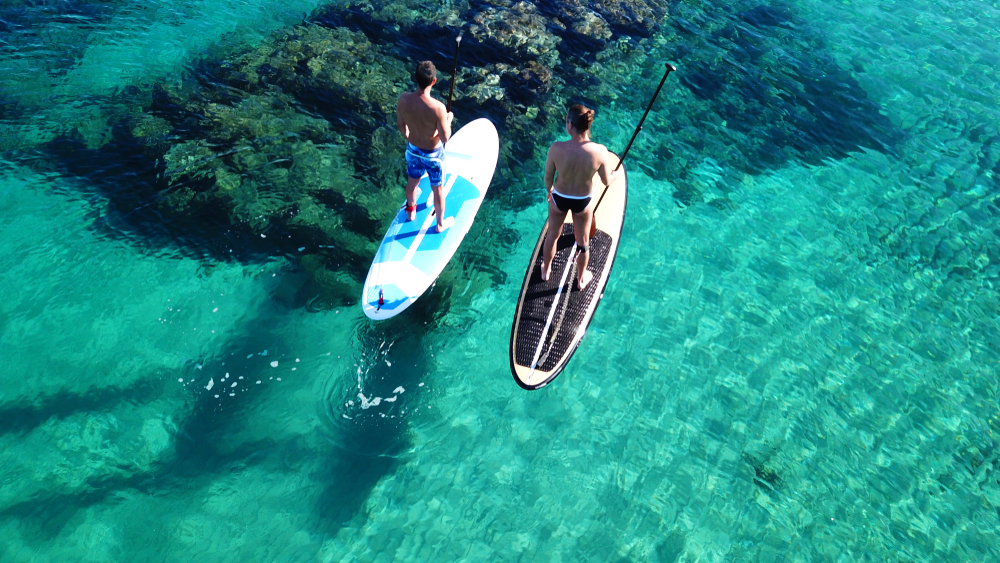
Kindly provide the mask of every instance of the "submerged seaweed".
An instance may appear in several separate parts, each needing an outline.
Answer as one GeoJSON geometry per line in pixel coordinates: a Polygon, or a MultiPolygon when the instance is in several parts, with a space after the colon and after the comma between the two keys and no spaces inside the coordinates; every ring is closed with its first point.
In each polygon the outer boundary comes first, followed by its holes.
{"type": "MultiPolygon", "coordinates": [[[[997,363],[996,286],[1000,281],[1000,138],[990,112],[909,83],[898,94],[918,108],[899,113],[861,72],[874,49],[846,56],[789,4],[458,0],[432,10],[415,0],[326,6],[301,23],[248,46],[205,54],[185,75],[31,107],[49,92],[32,84],[28,98],[0,90],[0,150],[59,182],[13,183],[8,196],[43,190],[79,190],[13,203],[9,217],[59,214],[56,221],[14,222],[8,233],[51,224],[51,232],[12,240],[11,306],[0,311],[12,351],[0,414],[7,478],[0,499],[8,550],[17,558],[86,553],[95,560],[186,557],[267,559],[278,544],[285,560],[490,559],[550,560],[587,557],[650,560],[825,558],[903,553],[978,560],[993,552],[1000,470],[994,367],[997,363]],[[571,100],[597,106],[599,142],[626,140],[662,72],[663,58],[678,65],[629,157],[629,166],[671,181],[677,203],[701,207],[679,215],[661,183],[635,175],[642,215],[631,213],[617,271],[628,278],[602,308],[610,321],[597,328],[576,382],[554,395],[512,399],[491,356],[506,343],[502,318],[521,235],[534,229],[513,223],[541,212],[540,161],[571,100]],[[415,61],[429,57],[439,65],[438,96],[447,91],[454,35],[465,30],[455,104],[458,124],[485,114],[499,126],[503,144],[496,181],[465,244],[430,292],[393,323],[357,323],[360,314],[289,315],[353,302],[378,240],[403,197],[402,145],[391,115],[415,61]],[[56,125],[34,137],[22,118],[39,106],[56,125]],[[183,340],[232,308],[232,321],[212,325],[225,340],[183,340]],[[200,293],[188,302],[167,328],[159,301],[200,293]],[[268,385],[279,359],[300,369],[289,386],[268,385]],[[99,232],[129,245],[92,242],[73,217],[91,219],[99,232]],[[244,392],[214,397],[230,370],[244,392]],[[144,269],[132,246],[162,254],[144,269]],[[438,387],[427,405],[414,392],[438,387]]],[[[955,89],[993,83],[986,75],[955,77],[955,89]]]]}
{"type": "MultiPolygon", "coordinates": [[[[792,159],[816,162],[865,147],[889,152],[900,137],[852,78],[833,61],[822,38],[785,7],[749,4],[720,7],[675,3],[669,6],[644,0],[534,4],[526,1],[487,0],[455,3],[433,10],[417,2],[357,3],[321,8],[299,25],[277,32],[252,50],[229,50],[200,60],[189,77],[117,93],[94,117],[114,126],[108,129],[81,127],[46,145],[63,169],[99,181],[125,217],[144,223],[149,209],[174,217],[209,218],[205,245],[216,258],[226,258],[230,238],[259,239],[256,248],[298,256],[327,304],[352,302],[384,228],[400,201],[403,182],[402,143],[393,120],[396,98],[412,86],[408,73],[415,62],[429,57],[439,66],[439,94],[455,82],[456,126],[477,116],[490,117],[501,133],[501,155],[488,207],[497,205],[494,216],[537,202],[541,155],[535,151],[560,132],[563,112],[572,100],[639,111],[646,100],[623,93],[651,89],[665,58],[677,60],[682,91],[675,87],[652,115],[631,159],[643,171],[674,180],[677,200],[688,206],[705,200],[721,211],[734,208],[726,195],[742,173],[754,174],[792,159]],[[119,163],[100,172],[69,162],[82,145],[94,152],[93,161],[119,163]],[[448,76],[454,37],[463,29],[462,65],[457,77],[448,76]],[[211,241],[212,233],[225,233],[227,241],[211,241]],[[784,49],[794,43],[795,58],[784,49]]],[[[485,257],[459,263],[490,279],[501,257],[485,257]]],[[[500,224],[483,230],[481,244],[496,248],[500,224]]]]}

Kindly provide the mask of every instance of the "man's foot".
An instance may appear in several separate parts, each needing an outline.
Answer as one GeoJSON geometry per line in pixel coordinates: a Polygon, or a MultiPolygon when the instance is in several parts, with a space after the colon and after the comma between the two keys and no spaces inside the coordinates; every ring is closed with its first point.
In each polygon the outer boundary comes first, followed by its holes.
{"type": "Polygon", "coordinates": [[[449,228],[454,225],[454,217],[446,217],[442,222],[438,223],[436,227],[438,233],[442,233],[449,228]]]}
{"type": "Polygon", "coordinates": [[[407,221],[414,221],[416,213],[416,205],[411,206],[403,206],[407,214],[407,221]]]}
{"type": "Polygon", "coordinates": [[[583,274],[578,280],[578,289],[582,290],[592,281],[593,277],[592,273],[588,270],[584,270],[583,274]]]}
{"type": "Polygon", "coordinates": [[[544,259],[541,264],[541,279],[544,281],[549,281],[551,274],[551,263],[547,265],[545,264],[544,259]]]}

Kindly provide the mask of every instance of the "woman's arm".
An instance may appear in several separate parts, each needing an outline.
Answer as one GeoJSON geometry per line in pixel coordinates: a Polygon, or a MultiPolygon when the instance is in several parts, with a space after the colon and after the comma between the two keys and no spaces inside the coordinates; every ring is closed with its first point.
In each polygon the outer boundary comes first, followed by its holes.
{"type": "Polygon", "coordinates": [[[544,183],[545,181],[545,188],[547,192],[547,199],[551,199],[551,194],[553,187],[556,174],[556,168],[553,156],[554,143],[549,149],[546,159],[544,183]]]}

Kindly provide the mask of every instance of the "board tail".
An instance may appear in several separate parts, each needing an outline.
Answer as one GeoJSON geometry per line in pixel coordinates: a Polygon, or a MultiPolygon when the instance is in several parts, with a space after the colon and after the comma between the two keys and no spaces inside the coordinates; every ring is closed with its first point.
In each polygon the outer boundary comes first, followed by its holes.
{"type": "Polygon", "coordinates": [[[541,333],[534,357],[530,368],[529,379],[533,376],[538,364],[544,364],[548,358],[555,340],[562,326],[571,293],[571,288],[566,290],[564,300],[562,296],[568,277],[572,285],[576,266],[576,253],[579,247],[575,242],[569,254],[569,258],[563,272],[557,292],[548,315],[546,324],[541,333]],[[550,331],[556,310],[560,312],[554,328],[550,331]],[[546,353],[540,355],[544,347],[546,353]],[[551,332],[551,337],[546,337],[551,332]],[[546,348],[546,341],[549,342],[546,348]]]}

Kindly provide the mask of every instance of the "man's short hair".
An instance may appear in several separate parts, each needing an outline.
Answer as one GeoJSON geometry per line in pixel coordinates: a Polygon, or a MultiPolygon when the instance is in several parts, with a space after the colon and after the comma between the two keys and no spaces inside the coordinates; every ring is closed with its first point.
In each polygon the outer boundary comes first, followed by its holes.
{"type": "Polygon", "coordinates": [[[436,78],[436,68],[431,61],[422,61],[417,66],[416,70],[413,75],[413,79],[421,89],[425,88],[433,83],[436,78]]]}

